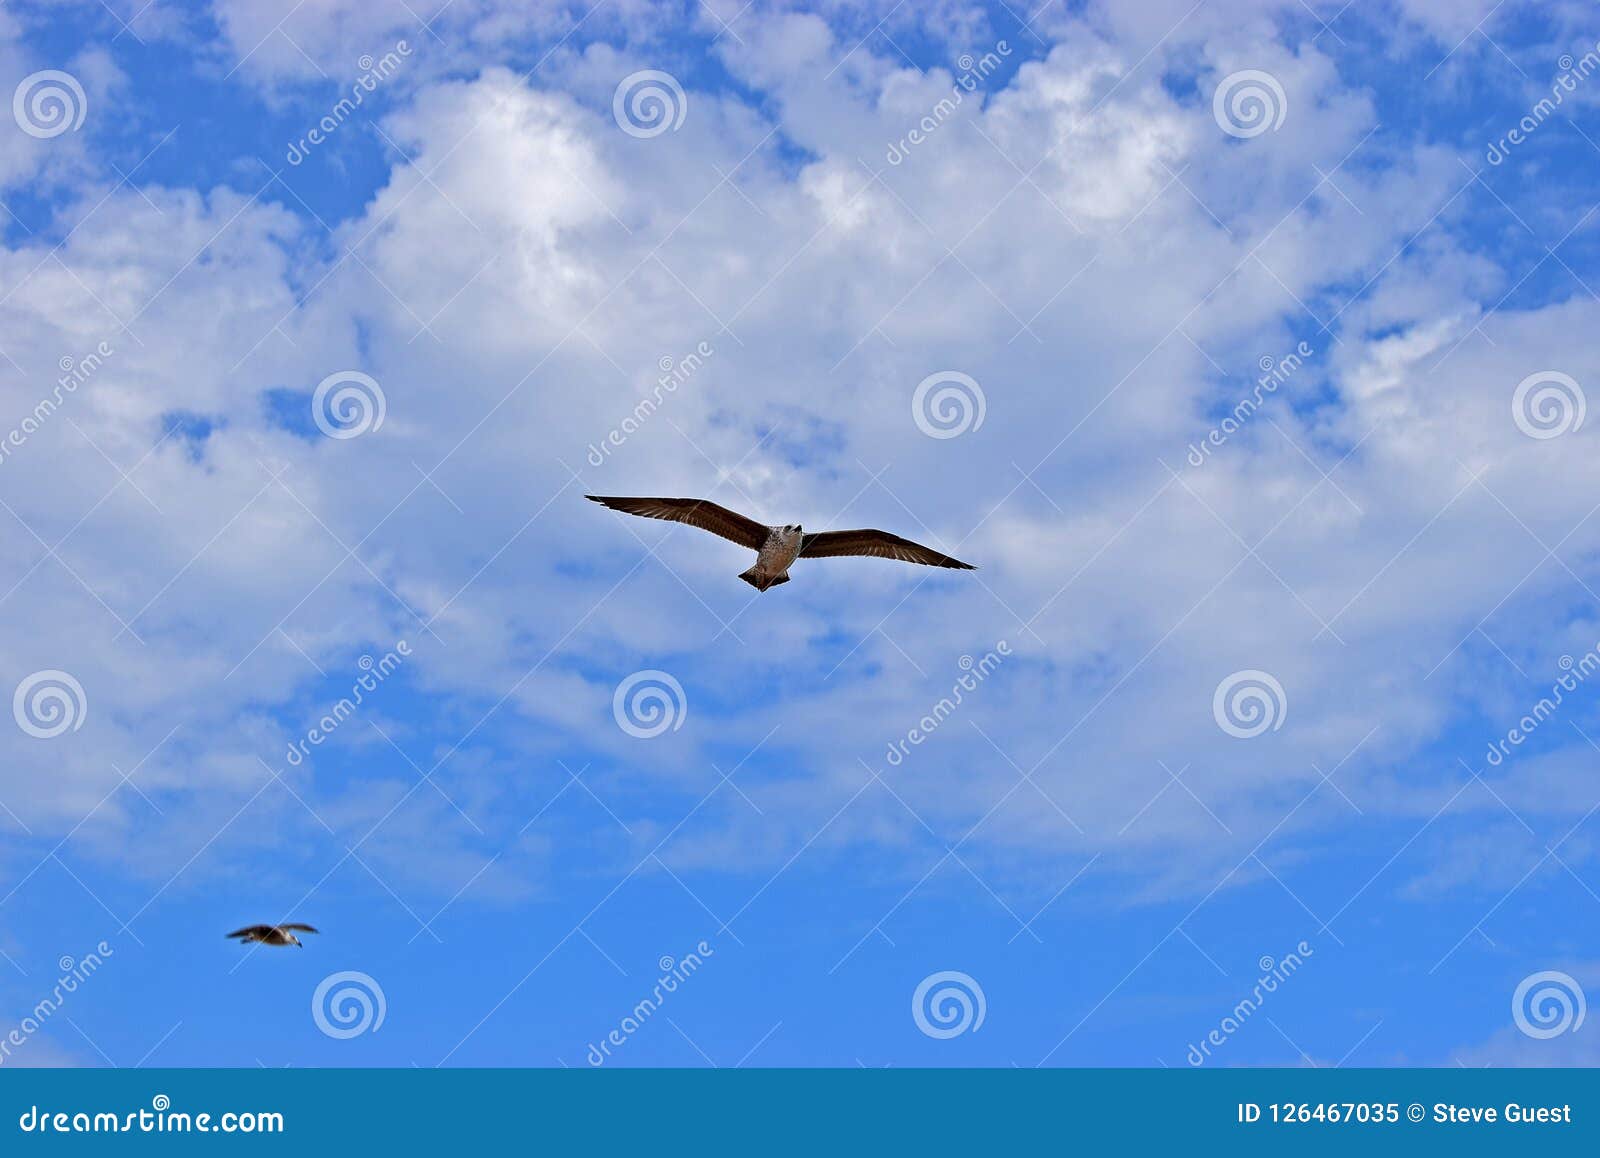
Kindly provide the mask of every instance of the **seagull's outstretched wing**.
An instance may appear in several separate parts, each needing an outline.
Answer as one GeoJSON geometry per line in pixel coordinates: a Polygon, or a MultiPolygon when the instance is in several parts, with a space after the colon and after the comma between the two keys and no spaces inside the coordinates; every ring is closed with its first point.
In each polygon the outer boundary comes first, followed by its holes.
{"type": "Polygon", "coordinates": [[[307,924],[299,923],[288,923],[279,927],[286,930],[304,931],[311,933],[318,933],[319,930],[307,924]]]}
{"type": "Polygon", "coordinates": [[[710,501],[680,498],[611,497],[588,495],[589,499],[612,509],[639,516],[683,523],[708,531],[752,550],[759,550],[770,534],[767,527],[710,501]]]}
{"type": "Polygon", "coordinates": [[[808,534],[803,537],[799,558],[850,556],[869,556],[954,569],[977,569],[971,565],[932,549],[888,532],[872,529],[861,529],[808,534]]]}
{"type": "Polygon", "coordinates": [[[242,928],[226,935],[227,938],[242,938],[262,936],[270,932],[273,927],[265,925],[256,925],[242,928]]]}

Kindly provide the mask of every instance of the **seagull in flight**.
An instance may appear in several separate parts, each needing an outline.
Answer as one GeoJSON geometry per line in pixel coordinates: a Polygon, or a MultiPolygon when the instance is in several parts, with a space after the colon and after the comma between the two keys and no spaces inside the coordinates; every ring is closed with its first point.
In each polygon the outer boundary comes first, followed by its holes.
{"type": "Polygon", "coordinates": [[[287,923],[280,925],[258,925],[248,926],[227,934],[227,938],[237,938],[241,944],[255,942],[275,946],[287,946],[291,944],[303,947],[302,942],[294,935],[294,931],[317,933],[317,929],[307,924],[299,923],[287,923]]]}
{"type": "Polygon", "coordinates": [[[845,556],[868,556],[954,569],[973,570],[974,566],[889,532],[867,529],[805,533],[800,525],[767,526],[710,501],[681,498],[616,497],[587,495],[589,499],[611,509],[644,517],[679,522],[703,529],[757,552],[756,564],[737,576],[762,592],[789,581],[788,569],[797,559],[845,556]]]}

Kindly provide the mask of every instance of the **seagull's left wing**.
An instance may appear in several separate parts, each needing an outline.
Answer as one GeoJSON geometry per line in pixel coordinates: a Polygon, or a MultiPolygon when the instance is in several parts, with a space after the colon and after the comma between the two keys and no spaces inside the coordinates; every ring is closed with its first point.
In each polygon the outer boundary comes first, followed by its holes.
{"type": "Polygon", "coordinates": [[[707,531],[753,550],[759,550],[768,537],[769,529],[747,517],[707,500],[679,498],[618,497],[586,495],[588,499],[615,510],[643,517],[684,523],[707,531]]]}
{"type": "Polygon", "coordinates": [[[299,923],[288,923],[279,927],[288,930],[303,931],[311,933],[318,933],[319,930],[307,924],[299,923]]]}
{"type": "Polygon", "coordinates": [[[932,549],[888,532],[872,529],[861,529],[808,534],[804,536],[799,554],[801,558],[848,556],[869,556],[954,569],[977,569],[971,565],[932,549]]]}

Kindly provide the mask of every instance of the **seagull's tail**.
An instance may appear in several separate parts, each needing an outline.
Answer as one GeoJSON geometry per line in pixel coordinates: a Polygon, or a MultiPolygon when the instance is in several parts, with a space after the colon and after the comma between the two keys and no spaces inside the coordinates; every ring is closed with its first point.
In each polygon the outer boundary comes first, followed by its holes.
{"type": "Polygon", "coordinates": [[[755,566],[737,576],[758,590],[763,592],[771,587],[788,582],[790,577],[786,574],[773,577],[760,572],[759,566],[755,566]]]}

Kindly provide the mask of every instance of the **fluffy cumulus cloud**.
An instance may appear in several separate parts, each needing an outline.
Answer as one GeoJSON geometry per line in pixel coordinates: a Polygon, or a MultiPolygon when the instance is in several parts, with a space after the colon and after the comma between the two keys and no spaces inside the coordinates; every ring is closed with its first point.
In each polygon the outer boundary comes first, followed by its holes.
{"type": "MultiPolygon", "coordinates": [[[[1510,781],[1483,764],[1483,746],[1529,710],[1521,674],[1546,685],[1600,640],[1594,590],[1600,460],[1562,391],[1514,415],[1517,383],[1544,371],[1600,383],[1600,304],[1576,279],[1537,303],[1511,296],[1525,272],[1463,225],[1475,216],[1555,242],[1582,214],[1523,226],[1456,143],[1385,125],[1371,79],[1347,74],[1335,38],[1291,4],[1055,6],[1030,29],[952,7],[948,61],[923,68],[898,47],[942,26],[863,7],[706,6],[686,31],[643,5],[609,5],[573,36],[574,6],[457,2],[423,29],[406,5],[217,3],[205,21],[123,13],[154,42],[219,33],[207,69],[308,123],[355,57],[407,36],[418,61],[349,144],[377,148],[384,170],[347,213],[313,213],[310,166],[193,186],[172,170],[127,184],[88,136],[6,139],[0,176],[9,197],[51,183],[54,211],[0,251],[0,424],[18,429],[0,465],[2,687],[44,670],[69,671],[84,690],[81,725],[52,740],[20,738],[0,771],[0,824],[49,843],[74,830],[104,858],[164,881],[244,804],[274,820],[211,856],[244,857],[315,825],[383,830],[373,854],[419,890],[490,896],[542,888],[553,854],[518,830],[574,764],[591,764],[619,797],[628,835],[597,811],[584,856],[630,866],[753,749],[740,783],[760,812],[723,789],[662,857],[676,868],[776,869],[804,845],[895,849],[962,838],[1006,890],[1055,889],[1091,858],[1131,896],[1204,894],[1267,838],[1308,857],[1357,815],[1404,820],[1510,809],[1559,835],[1586,813],[1581,735],[1560,720],[1510,781]],[[925,573],[867,561],[801,565],[791,586],[757,597],[735,580],[740,553],[693,531],[623,519],[582,502],[584,492],[707,496],[771,522],[890,527],[982,564],[972,576],[925,573]],[[402,639],[410,646],[396,696],[292,766],[283,755],[362,669],[402,639]],[[643,748],[612,723],[612,689],[631,671],[668,670],[687,691],[690,723],[643,748]],[[675,131],[625,133],[612,113],[617,81],[647,67],[674,71],[688,107],[675,131]],[[355,438],[327,438],[312,417],[318,383],[348,369],[380,384],[383,422],[355,438]],[[1267,132],[1225,132],[1211,95],[1244,68],[1269,75],[1267,132]],[[912,404],[919,382],[942,370],[967,375],[955,438],[912,404]],[[966,668],[1004,642],[1002,660],[948,720],[939,706],[966,668]],[[371,757],[390,770],[351,788],[326,772],[371,757]],[[1261,699],[1216,697],[1239,672],[1268,673],[1261,699]],[[681,32],[713,44],[696,69],[681,68],[681,32]],[[88,359],[86,379],[57,398],[56,380],[88,359]]],[[[1441,58],[1481,13],[1407,1],[1395,19],[1441,58]]],[[[93,117],[109,115],[118,73],[83,56],[93,117]]],[[[1447,864],[1421,891],[1503,876],[1447,864]]],[[[9,26],[0,51],[7,77],[35,68],[9,26]]]]}

